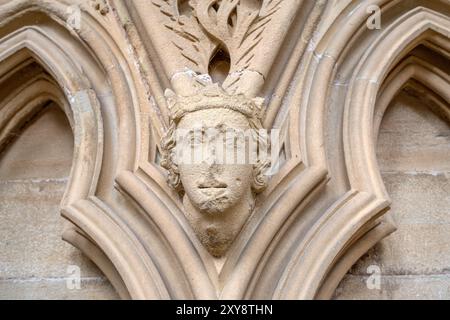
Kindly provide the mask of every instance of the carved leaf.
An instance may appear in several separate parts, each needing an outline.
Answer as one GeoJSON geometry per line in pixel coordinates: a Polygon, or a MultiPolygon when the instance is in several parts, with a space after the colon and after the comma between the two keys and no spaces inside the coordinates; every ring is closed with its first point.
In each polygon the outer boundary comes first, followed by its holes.
{"type": "Polygon", "coordinates": [[[217,46],[203,31],[195,14],[190,15],[192,16],[181,15],[178,9],[178,0],[153,0],[153,4],[158,8],[165,18],[164,26],[175,35],[172,39],[172,43],[177,47],[180,52],[182,57],[186,60],[186,66],[193,71],[203,74],[208,72],[209,61],[217,46]]]}
{"type": "Polygon", "coordinates": [[[240,12],[243,27],[241,28],[246,31],[241,34],[236,34],[236,40],[235,57],[231,72],[243,70],[248,68],[255,54],[255,47],[261,42],[266,26],[270,22],[273,15],[279,10],[280,6],[279,6],[282,0],[264,0],[258,13],[256,19],[252,19],[248,26],[248,17],[246,21],[246,12],[242,12],[238,11],[238,22],[240,12]]]}
{"type": "Polygon", "coordinates": [[[261,0],[257,2],[250,0],[189,0],[189,5],[192,10],[190,15],[181,14],[178,8],[179,0],[153,0],[153,4],[158,7],[161,12],[165,17],[165,27],[175,34],[172,41],[186,61],[186,66],[198,73],[208,73],[210,61],[219,46],[226,50],[230,58],[230,74],[234,74],[223,83],[224,87],[232,89],[239,84],[240,73],[250,68],[258,45],[262,42],[265,29],[269,24],[274,14],[278,11],[283,0],[261,0]]]}

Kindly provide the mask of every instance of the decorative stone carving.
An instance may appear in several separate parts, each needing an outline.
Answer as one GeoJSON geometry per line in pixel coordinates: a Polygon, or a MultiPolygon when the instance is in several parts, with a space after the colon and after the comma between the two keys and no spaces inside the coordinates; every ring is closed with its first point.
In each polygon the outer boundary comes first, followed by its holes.
{"type": "Polygon", "coordinates": [[[216,69],[229,69],[222,84],[223,88],[229,92],[249,92],[256,94],[264,79],[255,60],[256,52],[261,44],[265,30],[274,15],[280,8],[281,0],[248,1],[228,0],[223,1],[219,0],[210,1],[198,0],[185,1],[171,0],[152,0],[153,4],[158,8],[165,18],[164,26],[172,33],[171,40],[175,48],[179,50],[180,56],[185,67],[199,74],[215,73],[216,69]],[[220,66],[220,61],[214,64],[216,56],[222,60],[227,60],[228,66],[220,66]]]}
{"type": "MultiPolygon", "coordinates": [[[[199,127],[206,133],[207,129],[221,128],[217,139],[222,139],[225,150],[227,145],[225,134],[229,129],[245,131],[252,130],[254,136],[266,149],[267,141],[259,137],[259,131],[263,128],[262,123],[264,99],[253,97],[263,83],[263,78],[260,73],[250,68],[257,48],[262,39],[265,28],[271,17],[279,8],[280,0],[267,0],[259,2],[221,1],[189,1],[153,0],[153,4],[166,16],[168,22],[164,24],[187,69],[172,76],[172,85],[177,93],[167,89],[166,94],[170,120],[168,132],[162,143],[163,158],[161,163],[169,172],[169,182],[172,187],[184,190],[183,202],[185,214],[198,237],[211,254],[216,257],[223,256],[253,211],[256,193],[264,190],[268,178],[263,171],[270,166],[268,159],[260,159],[254,165],[248,164],[227,163],[221,159],[206,160],[193,164],[177,164],[175,158],[176,151],[175,134],[177,129],[191,130],[199,127]],[[247,89],[249,82],[253,85],[251,90],[247,89]],[[215,84],[211,78],[222,81],[215,84]]],[[[206,134],[199,133],[199,148],[205,147],[206,134]]],[[[235,152],[245,154],[245,145],[235,152]]],[[[217,157],[208,153],[208,157],[217,157]]]]}
{"type": "Polygon", "coordinates": [[[214,257],[221,257],[231,244],[254,209],[254,196],[265,189],[267,182],[265,172],[270,165],[269,159],[259,159],[254,165],[248,162],[238,163],[234,157],[235,153],[245,153],[245,140],[235,141],[238,132],[252,131],[251,139],[255,139],[265,150],[267,142],[258,134],[262,127],[261,118],[263,98],[248,99],[243,95],[229,95],[217,84],[207,82],[193,95],[186,97],[179,96],[167,89],[166,94],[170,111],[170,120],[169,129],[162,143],[163,156],[161,165],[169,171],[168,183],[174,188],[184,193],[183,202],[186,216],[200,240],[214,257]],[[190,155],[196,145],[197,151],[207,152],[203,160],[192,163],[181,163],[176,159],[177,149],[184,148],[184,153],[190,155]],[[176,143],[176,129],[182,130],[188,134],[187,142],[180,146],[176,143]],[[226,153],[232,153],[233,159],[226,160],[226,153]],[[225,151],[220,153],[216,148],[225,151]]]}
{"type": "Polygon", "coordinates": [[[95,10],[99,11],[101,15],[104,15],[108,14],[110,10],[108,5],[106,1],[107,0],[91,0],[92,2],[92,4],[95,10]]]}
{"type": "MultiPolygon", "coordinates": [[[[414,90],[448,118],[449,84],[448,69],[450,21],[448,3],[438,0],[417,1],[377,0],[353,1],[224,0],[170,1],[155,0],[107,1],[108,14],[96,15],[90,1],[81,1],[79,29],[66,24],[71,15],[67,1],[12,0],[0,3],[0,149],[13,131],[26,121],[46,102],[53,101],[64,109],[75,135],[74,158],[70,179],[61,204],[62,215],[69,223],[62,237],[80,249],[99,266],[124,299],[329,299],[342,277],[360,256],[395,229],[387,213],[390,201],[379,173],[375,152],[375,142],[380,120],[388,104],[400,89],[414,90]],[[272,166],[278,168],[266,179],[267,159],[239,166],[220,164],[207,160],[208,165],[188,165],[173,156],[182,148],[173,137],[175,130],[198,128],[260,129],[279,133],[279,141],[270,145],[272,166]],[[383,29],[375,31],[366,27],[368,4],[379,6],[383,14],[383,29]],[[32,62],[43,68],[25,86],[20,74],[32,62]],[[415,47],[425,48],[427,54],[417,54],[415,47]]],[[[210,147],[203,139],[201,146],[210,147]]]]}

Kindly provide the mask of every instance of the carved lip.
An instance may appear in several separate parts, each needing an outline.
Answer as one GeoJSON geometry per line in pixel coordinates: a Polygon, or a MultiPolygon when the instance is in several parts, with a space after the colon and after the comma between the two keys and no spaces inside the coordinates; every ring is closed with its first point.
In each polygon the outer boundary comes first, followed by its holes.
{"type": "Polygon", "coordinates": [[[226,194],[227,192],[226,188],[204,188],[199,191],[205,196],[209,198],[217,200],[222,198],[225,199],[227,198],[226,194]]]}
{"type": "Polygon", "coordinates": [[[209,181],[206,183],[200,183],[198,186],[199,190],[205,195],[209,197],[214,197],[223,196],[226,192],[226,188],[229,186],[225,183],[221,183],[217,181],[209,181]]]}

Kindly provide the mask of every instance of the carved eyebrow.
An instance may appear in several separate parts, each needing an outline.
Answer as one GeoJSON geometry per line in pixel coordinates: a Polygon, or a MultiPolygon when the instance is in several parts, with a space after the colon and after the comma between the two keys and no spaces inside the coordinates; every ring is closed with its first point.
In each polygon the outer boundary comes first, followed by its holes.
{"type": "Polygon", "coordinates": [[[226,129],[226,125],[222,122],[221,122],[214,127],[222,132],[224,132],[226,129]]]}
{"type": "Polygon", "coordinates": [[[203,127],[194,127],[196,128],[189,129],[187,133],[187,135],[190,135],[196,133],[194,132],[198,132],[201,131],[202,135],[205,131],[205,128],[203,127]]]}

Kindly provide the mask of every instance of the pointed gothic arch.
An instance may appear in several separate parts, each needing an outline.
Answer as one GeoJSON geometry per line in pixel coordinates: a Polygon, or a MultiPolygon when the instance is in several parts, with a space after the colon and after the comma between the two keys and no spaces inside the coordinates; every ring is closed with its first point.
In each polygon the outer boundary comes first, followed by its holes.
{"type": "Polygon", "coordinates": [[[110,10],[97,10],[87,2],[82,4],[79,29],[66,24],[72,13],[62,1],[13,0],[0,5],[0,82],[20,76],[20,71],[35,63],[43,68],[15,91],[0,91],[0,147],[8,133],[38,110],[44,101],[55,101],[63,108],[73,129],[75,138],[75,155],[69,183],[62,204],[62,215],[74,225],[62,236],[82,251],[100,267],[123,298],[152,299],[288,298],[293,299],[329,298],[346,272],[363,253],[395,229],[387,216],[383,217],[389,208],[389,197],[385,191],[376,162],[374,142],[382,116],[388,104],[399,90],[406,87],[424,93],[444,115],[450,115],[443,101],[449,101],[449,71],[419,56],[408,55],[420,44],[449,60],[450,5],[440,0],[429,1],[368,0],[363,3],[380,6],[384,23],[382,30],[367,30],[367,8],[354,1],[298,1],[293,5],[280,3],[279,18],[284,16],[282,28],[267,32],[268,39],[256,60],[263,66],[260,71],[251,70],[244,76],[254,80],[247,88],[267,80],[262,90],[268,105],[263,122],[267,129],[282,128],[287,152],[286,161],[258,203],[259,214],[253,215],[233,245],[222,269],[218,270],[213,260],[201,245],[185,218],[180,197],[165,183],[166,173],[158,163],[159,141],[167,127],[169,114],[163,92],[173,84],[173,79],[180,75],[184,60],[175,57],[179,49],[165,32],[163,22],[152,27],[152,21],[166,21],[168,15],[161,15],[159,2],[110,0],[106,5],[110,10]],[[273,67],[278,58],[282,63],[273,67]],[[144,19],[146,13],[153,19],[144,19]]]}
{"type": "MultiPolygon", "coordinates": [[[[349,64],[354,68],[341,74],[330,68],[330,61],[339,61],[342,69],[346,68],[345,55],[341,56],[335,48],[343,49],[343,39],[339,36],[319,54],[327,61],[322,63],[332,77],[338,77],[333,84],[336,91],[345,90],[345,106],[342,127],[338,127],[342,132],[346,171],[351,192],[350,197],[337,201],[338,210],[324,216],[325,224],[321,226],[319,241],[316,248],[311,248],[307,262],[311,262],[314,271],[307,272],[303,270],[305,262],[300,260],[304,252],[296,258],[297,264],[287,268],[292,276],[286,276],[285,281],[291,289],[282,286],[278,288],[282,297],[301,298],[330,298],[339,282],[355,261],[373,245],[396,229],[389,218],[379,219],[389,207],[390,200],[384,188],[376,161],[374,132],[378,131],[379,119],[384,111],[379,105],[386,104],[385,87],[396,86],[397,91],[402,88],[391,78],[409,62],[418,60],[411,57],[400,63],[411,50],[421,44],[433,48],[437,47],[448,54],[448,39],[446,35],[450,27],[448,19],[441,13],[419,5],[393,19],[390,25],[384,27],[379,35],[358,59],[348,57],[349,64]],[[310,277],[304,281],[298,281],[298,273],[308,277],[310,273],[317,274],[325,271],[323,278],[310,277]],[[329,252],[318,249],[324,246],[322,239],[332,236],[335,240],[327,239],[329,252]],[[374,124],[374,115],[377,110],[378,113],[374,124]],[[318,253],[321,257],[311,258],[318,253]],[[380,95],[385,101],[380,103],[380,95]],[[327,256],[328,262],[321,260],[327,256]],[[343,224],[335,223],[340,220],[343,224]],[[315,292],[314,296],[308,294],[315,292]]],[[[448,76],[439,70],[428,69],[428,73],[409,72],[408,80],[417,77],[444,100],[448,99],[448,91],[442,90],[449,85],[448,76]]],[[[415,63],[415,71],[422,70],[424,63],[415,63]]],[[[395,7],[395,1],[387,4],[387,10],[395,7]]],[[[318,83],[318,87],[323,88],[325,84],[318,83]]],[[[358,10],[353,15],[358,19],[358,10]]],[[[337,137],[342,136],[335,131],[337,137]]]]}

